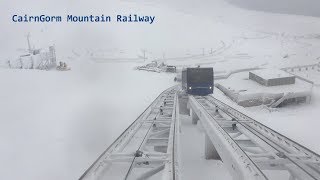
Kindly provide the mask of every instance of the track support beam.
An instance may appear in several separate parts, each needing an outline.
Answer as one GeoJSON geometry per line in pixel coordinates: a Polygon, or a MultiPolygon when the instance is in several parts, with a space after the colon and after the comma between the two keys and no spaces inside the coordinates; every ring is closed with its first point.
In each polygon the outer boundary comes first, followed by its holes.
{"type": "Polygon", "coordinates": [[[218,153],[216,149],[208,136],[209,135],[205,135],[205,159],[209,160],[207,159],[221,160],[221,158],[218,153]]]}
{"type": "Polygon", "coordinates": [[[192,124],[197,124],[197,122],[199,119],[197,115],[191,107],[190,111],[190,115],[192,120],[192,124]]]}

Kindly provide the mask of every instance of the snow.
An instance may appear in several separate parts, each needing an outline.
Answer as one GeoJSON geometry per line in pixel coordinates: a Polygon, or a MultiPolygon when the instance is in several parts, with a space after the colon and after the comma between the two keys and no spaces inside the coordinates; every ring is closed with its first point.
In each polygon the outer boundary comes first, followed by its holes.
{"type": "MultiPolygon", "coordinates": [[[[35,1],[37,0],[21,1],[3,0],[0,7],[2,14],[0,22],[1,31],[0,38],[0,82],[1,86],[0,101],[0,162],[0,179],[77,179],[109,144],[145,109],[160,92],[173,84],[173,75],[134,71],[133,66],[142,65],[142,56],[145,49],[149,61],[156,59],[179,67],[199,65],[204,66],[213,66],[216,72],[230,72],[237,69],[258,67],[269,68],[280,68],[297,65],[318,63],[320,55],[320,43],[319,38],[320,18],[285,14],[275,14],[238,8],[223,0],[208,0],[198,3],[188,0],[165,1],[161,0],[149,1],[119,1],[115,0],[74,1],[53,0],[35,1]],[[128,14],[134,12],[155,15],[157,20],[152,24],[110,24],[22,23],[18,24],[10,22],[12,14],[43,14],[45,9],[46,14],[56,15],[77,14],[81,15],[92,14],[128,14]],[[58,61],[65,61],[73,70],[66,72],[29,70],[15,70],[5,69],[5,62],[20,56],[27,46],[25,35],[31,32],[31,43],[37,48],[46,47],[55,44],[58,61]]],[[[262,106],[251,109],[238,108],[253,114],[258,120],[320,153],[320,145],[314,140],[320,138],[317,130],[320,102],[319,87],[315,87],[310,104],[293,106],[282,108],[277,111],[270,112],[262,106]]],[[[224,101],[229,99],[215,91],[224,101]]],[[[317,73],[313,79],[320,79],[317,73]]]]}
{"type": "Polygon", "coordinates": [[[55,63],[51,63],[50,55],[49,52],[41,52],[38,54],[34,54],[36,55],[30,54],[28,54],[24,56],[17,59],[9,60],[11,61],[7,63],[10,64],[10,68],[14,68],[19,69],[19,68],[24,69],[45,69],[45,65],[44,65],[47,61],[50,66],[55,66],[55,63]]]}
{"type": "Polygon", "coordinates": [[[277,78],[294,77],[294,75],[292,75],[282,70],[276,69],[262,69],[264,70],[259,70],[251,71],[251,72],[260,77],[266,80],[274,79],[277,78]]]}
{"type": "Polygon", "coordinates": [[[181,170],[181,179],[187,180],[191,180],[198,179],[200,173],[202,180],[220,179],[227,180],[231,180],[232,178],[228,171],[224,166],[222,161],[218,160],[206,160],[204,155],[205,149],[204,151],[205,145],[205,133],[200,121],[199,120],[197,125],[193,125],[190,116],[184,115],[180,115],[181,126],[180,143],[181,151],[180,149],[181,155],[180,154],[181,164],[179,164],[181,170]],[[190,139],[193,139],[192,143],[190,143],[190,139]]]}
{"type": "Polygon", "coordinates": [[[300,77],[307,79],[311,81],[316,85],[320,85],[320,69],[317,65],[317,67],[313,69],[312,68],[308,68],[308,70],[302,70],[304,69],[300,70],[302,71],[296,70],[292,72],[288,71],[289,72],[300,77]]]}
{"type": "Polygon", "coordinates": [[[72,71],[64,72],[54,71],[20,70],[0,69],[1,77],[0,112],[1,116],[0,137],[1,146],[0,151],[0,162],[6,162],[0,165],[1,179],[77,179],[105,149],[117,138],[159,94],[167,88],[173,85],[173,75],[153,73],[131,70],[136,65],[132,63],[118,64],[105,64],[82,60],[67,63],[72,67],[72,71]]]}
{"type": "Polygon", "coordinates": [[[270,93],[274,94],[283,93],[287,93],[294,92],[292,93],[307,92],[311,92],[313,85],[310,83],[296,78],[295,83],[295,84],[284,85],[274,86],[265,86],[258,83],[253,80],[249,79],[249,72],[240,72],[242,73],[238,73],[231,75],[228,79],[224,80],[221,80],[216,83],[218,83],[232,92],[237,93],[241,94],[239,95],[244,95],[260,93],[270,93]]]}
{"type": "Polygon", "coordinates": [[[298,105],[293,105],[286,107],[284,107],[274,111],[270,111],[262,106],[256,107],[248,108],[248,111],[255,114],[258,118],[260,122],[296,141],[306,147],[319,154],[320,154],[320,146],[317,140],[320,138],[320,134],[318,129],[319,125],[320,99],[320,91],[319,87],[314,87],[310,104],[298,105]]]}
{"type": "Polygon", "coordinates": [[[319,123],[320,99],[319,87],[314,87],[311,101],[309,104],[299,105],[293,105],[271,110],[265,107],[266,106],[261,106],[246,108],[240,106],[224,95],[220,90],[216,89],[214,90],[215,94],[213,96],[234,108],[253,118],[258,121],[276,131],[284,135],[306,147],[319,154],[320,152],[320,147],[318,141],[314,140],[320,138],[320,134],[318,132],[319,123]]]}

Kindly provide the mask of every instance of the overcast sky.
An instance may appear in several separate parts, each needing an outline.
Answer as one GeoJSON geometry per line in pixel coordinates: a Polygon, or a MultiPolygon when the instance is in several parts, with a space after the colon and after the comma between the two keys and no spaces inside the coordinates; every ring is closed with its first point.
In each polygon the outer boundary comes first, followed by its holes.
{"type": "Polygon", "coordinates": [[[246,8],[254,10],[260,10],[270,12],[280,13],[301,15],[312,16],[320,17],[320,1],[318,0],[226,0],[228,1],[235,4],[240,7],[246,8]]]}
{"type": "MultiPolygon", "coordinates": [[[[15,51],[19,48],[26,48],[26,39],[23,37],[29,32],[31,32],[33,43],[39,46],[46,46],[53,43],[62,42],[67,47],[76,45],[81,43],[90,47],[98,47],[108,45],[111,47],[121,46],[142,47],[146,45],[150,46],[161,45],[160,41],[167,43],[165,46],[172,45],[175,41],[169,41],[178,35],[181,35],[180,42],[186,38],[181,33],[187,33],[187,31],[181,31],[178,25],[174,31],[172,24],[165,22],[169,18],[174,22],[173,18],[179,18],[180,14],[169,17],[167,12],[154,6],[146,8],[138,3],[145,1],[138,2],[131,0],[131,1],[140,5],[138,6],[125,5],[127,1],[111,0],[90,0],[80,2],[75,0],[30,0],[26,1],[22,0],[1,0],[0,5],[0,25],[1,29],[0,38],[0,58],[7,57],[5,54],[13,54],[8,51],[15,51]],[[13,14],[20,14],[39,15],[43,14],[63,16],[67,14],[75,14],[79,15],[98,14],[98,15],[108,13],[112,14],[121,13],[130,13],[135,12],[159,16],[157,17],[163,21],[161,25],[158,20],[155,25],[148,26],[146,25],[132,26],[134,25],[104,26],[90,24],[61,26],[62,25],[43,23],[14,23],[10,20],[13,14]],[[144,32],[151,37],[158,37],[157,43],[142,44],[141,38],[151,40],[140,32],[144,32]],[[124,42],[127,37],[132,40],[124,42]],[[159,37],[161,34],[165,37],[159,37]],[[48,44],[40,44],[44,42],[48,44]],[[153,11],[158,9],[158,12],[153,11]]],[[[298,14],[314,16],[320,16],[320,0],[215,0],[218,1],[227,1],[244,8],[267,11],[272,12],[298,14]]],[[[187,0],[165,1],[153,0],[155,1],[146,1],[155,4],[165,4],[170,7],[172,6],[180,7],[180,11],[190,8],[197,8],[201,11],[210,11],[214,5],[213,0],[204,0],[197,4],[192,0],[187,0]]],[[[193,36],[186,34],[187,39],[193,36]]],[[[189,30],[190,33],[194,33],[194,30],[189,30]]],[[[203,30],[203,28],[198,27],[198,29],[203,30]]],[[[237,12],[229,12],[231,14],[237,12]]],[[[179,43],[184,45],[187,43],[179,43]]]]}

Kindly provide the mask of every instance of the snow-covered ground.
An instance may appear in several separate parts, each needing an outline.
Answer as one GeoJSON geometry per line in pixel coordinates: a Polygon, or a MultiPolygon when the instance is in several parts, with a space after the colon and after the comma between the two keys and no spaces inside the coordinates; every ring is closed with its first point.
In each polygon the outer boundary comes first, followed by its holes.
{"type": "Polygon", "coordinates": [[[296,70],[297,71],[291,72],[291,73],[301,77],[309,80],[313,82],[315,84],[313,85],[319,86],[320,84],[320,68],[318,67],[314,69],[308,68],[308,70],[304,70],[306,69],[300,71],[296,70]]]}
{"type": "Polygon", "coordinates": [[[84,60],[80,60],[69,63],[73,70],[67,72],[27,70],[14,70],[0,69],[1,92],[0,97],[0,112],[1,116],[0,135],[0,179],[45,179],[49,180],[64,179],[77,179],[104,150],[117,138],[160,93],[173,84],[173,76],[169,74],[163,74],[133,71],[135,64],[129,63],[124,64],[96,63],[84,60]]]}
{"type": "Polygon", "coordinates": [[[233,93],[241,95],[248,96],[253,95],[261,93],[269,94],[273,94],[290,93],[290,92],[295,93],[308,92],[312,90],[313,85],[297,78],[295,79],[295,83],[293,84],[277,86],[265,86],[258,83],[250,79],[249,78],[249,72],[240,72],[242,73],[238,73],[231,75],[228,79],[219,81],[216,82],[220,84],[231,91],[233,93]]]}
{"type": "Polygon", "coordinates": [[[261,106],[246,108],[240,106],[224,95],[220,90],[216,89],[214,96],[219,99],[243,112],[251,117],[273,129],[306,147],[320,154],[320,143],[316,140],[320,138],[320,134],[318,129],[319,125],[320,99],[319,87],[315,87],[313,90],[313,95],[310,103],[308,104],[293,105],[287,106],[277,109],[271,110],[264,106],[261,106]]]}
{"type": "Polygon", "coordinates": [[[201,173],[201,180],[221,179],[226,180],[231,180],[232,178],[227,169],[224,165],[222,161],[218,160],[205,160],[205,133],[200,121],[197,122],[197,125],[192,124],[192,121],[189,115],[180,115],[181,127],[180,141],[180,145],[181,149],[180,148],[181,155],[180,153],[181,164],[179,164],[181,173],[181,179],[186,180],[191,180],[198,179],[201,173]],[[189,139],[193,139],[192,143],[189,139]]]}
{"type": "Polygon", "coordinates": [[[285,135],[294,140],[316,152],[320,155],[320,144],[318,140],[316,140],[320,138],[319,128],[320,96],[320,91],[319,87],[315,87],[313,92],[313,96],[310,104],[300,105],[294,105],[282,108],[277,111],[270,112],[266,109],[262,107],[257,107],[249,108],[249,111],[254,112],[259,118],[262,123],[285,135]]]}
{"type": "MultiPolygon", "coordinates": [[[[78,1],[49,0],[37,1],[3,0],[0,6],[1,13],[0,22],[1,31],[0,36],[0,144],[0,179],[77,179],[97,157],[144,109],[161,91],[173,84],[173,75],[133,71],[133,67],[141,64],[142,51],[146,51],[149,61],[162,58],[166,63],[179,66],[194,65],[213,66],[216,71],[226,72],[241,68],[262,67],[284,67],[305,64],[317,63],[320,53],[320,33],[320,18],[251,11],[236,7],[223,0],[207,0],[199,2],[188,0],[165,1],[161,0],[150,1],[144,0],[138,2],[130,0],[126,1],[109,0],[78,1]],[[80,15],[97,14],[105,14],[109,15],[134,13],[156,15],[155,24],[110,24],[22,23],[18,24],[11,22],[12,14],[25,14],[36,15],[44,13],[45,8],[47,14],[56,15],[76,14],[80,15]],[[5,61],[18,56],[27,46],[25,35],[31,32],[31,41],[38,49],[55,43],[58,61],[66,61],[73,69],[68,72],[5,69],[5,61]]],[[[261,121],[286,135],[319,152],[320,146],[313,140],[319,138],[317,118],[320,106],[319,89],[317,86],[311,104],[283,108],[278,111],[270,113],[261,107],[252,110],[258,116],[262,116],[261,121]]]]}

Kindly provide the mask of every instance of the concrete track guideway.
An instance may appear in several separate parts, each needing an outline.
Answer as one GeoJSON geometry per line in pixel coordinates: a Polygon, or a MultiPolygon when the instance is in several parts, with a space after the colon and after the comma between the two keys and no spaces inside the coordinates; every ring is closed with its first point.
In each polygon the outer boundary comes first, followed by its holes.
{"type": "Polygon", "coordinates": [[[206,152],[211,152],[211,156],[220,156],[233,178],[243,180],[256,179],[263,180],[267,179],[286,180],[320,180],[320,156],[312,151],[262,124],[250,117],[230,106],[211,96],[201,97],[189,96],[189,102],[191,110],[191,115],[194,122],[200,120],[206,132],[206,136],[210,141],[206,140],[206,143],[213,143],[205,146],[212,149],[206,149],[206,152]]]}
{"type": "Polygon", "coordinates": [[[234,108],[217,99],[212,96],[189,96],[180,92],[179,86],[174,86],[161,93],[139,117],[107,148],[80,178],[80,180],[98,180],[102,179],[139,180],[145,179],[178,180],[182,178],[179,174],[179,151],[184,151],[179,149],[180,139],[180,110],[186,112],[190,112],[191,119],[193,124],[200,122],[203,127],[205,134],[205,142],[204,153],[206,159],[214,159],[222,160],[224,165],[234,180],[320,180],[320,156],[312,151],[275,131],[234,108]]]}
{"type": "Polygon", "coordinates": [[[80,178],[80,180],[98,180],[102,179],[115,180],[122,179],[126,180],[159,179],[173,180],[178,179],[178,173],[176,173],[177,159],[177,138],[176,134],[178,129],[178,125],[177,118],[179,111],[176,104],[177,100],[176,91],[177,93],[177,86],[175,86],[166,90],[158,96],[144,112],[118,137],[115,142],[110,145],[91,166],[80,178]]]}

